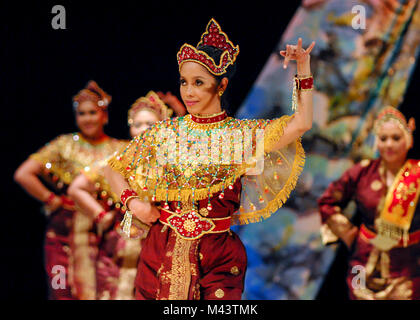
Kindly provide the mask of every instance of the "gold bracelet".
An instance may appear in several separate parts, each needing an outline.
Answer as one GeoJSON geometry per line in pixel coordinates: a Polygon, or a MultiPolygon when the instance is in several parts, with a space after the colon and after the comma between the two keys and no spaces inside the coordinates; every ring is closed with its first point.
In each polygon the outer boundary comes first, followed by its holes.
{"type": "Polygon", "coordinates": [[[313,76],[312,74],[306,75],[302,75],[296,74],[295,77],[299,79],[303,79],[313,77],[313,76]]]}
{"type": "Polygon", "coordinates": [[[129,196],[125,201],[124,205],[127,209],[128,211],[129,209],[128,204],[129,200],[131,200],[135,198],[139,198],[140,197],[136,196],[132,195],[134,196],[129,196]]]}

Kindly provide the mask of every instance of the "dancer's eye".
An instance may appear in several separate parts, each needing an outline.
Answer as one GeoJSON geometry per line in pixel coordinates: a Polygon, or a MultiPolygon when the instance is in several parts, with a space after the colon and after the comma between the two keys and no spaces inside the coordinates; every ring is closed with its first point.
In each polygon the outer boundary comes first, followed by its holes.
{"type": "Polygon", "coordinates": [[[397,135],[393,135],[392,139],[397,142],[401,139],[401,136],[397,135]]]}

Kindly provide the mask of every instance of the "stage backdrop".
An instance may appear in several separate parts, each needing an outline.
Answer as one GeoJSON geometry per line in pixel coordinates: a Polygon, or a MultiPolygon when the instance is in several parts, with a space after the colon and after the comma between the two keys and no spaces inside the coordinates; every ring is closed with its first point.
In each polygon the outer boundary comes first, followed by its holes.
{"type": "MultiPolygon", "coordinates": [[[[272,118],[291,113],[292,79],[296,69],[292,62],[287,70],[282,69],[282,60],[277,53],[287,43],[296,43],[299,36],[303,38],[304,48],[313,40],[317,41],[311,57],[312,70],[315,78],[314,105],[314,124],[312,130],[304,135],[303,142],[307,157],[305,167],[296,189],[285,206],[270,218],[262,222],[236,228],[247,249],[248,263],[244,299],[314,299],[335,255],[336,247],[323,247],[319,232],[320,222],[316,201],[332,180],[337,178],[357,160],[373,156],[371,131],[373,119],[378,109],[387,105],[400,106],[417,57],[420,40],[420,16],[419,1],[387,0],[354,1],[350,0],[304,1],[292,19],[274,52],[270,57],[245,101],[237,113],[237,118],[272,118]]],[[[346,214],[353,214],[350,206],[346,214]]]]}

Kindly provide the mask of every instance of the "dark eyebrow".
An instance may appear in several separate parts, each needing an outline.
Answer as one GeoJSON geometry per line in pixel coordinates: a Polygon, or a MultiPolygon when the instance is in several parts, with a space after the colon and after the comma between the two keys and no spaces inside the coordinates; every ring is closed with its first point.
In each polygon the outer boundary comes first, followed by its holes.
{"type": "MultiPolygon", "coordinates": [[[[199,79],[203,80],[207,79],[205,77],[201,76],[197,76],[193,77],[193,80],[199,79]]],[[[180,79],[185,79],[185,77],[184,76],[180,76],[180,79]]]]}

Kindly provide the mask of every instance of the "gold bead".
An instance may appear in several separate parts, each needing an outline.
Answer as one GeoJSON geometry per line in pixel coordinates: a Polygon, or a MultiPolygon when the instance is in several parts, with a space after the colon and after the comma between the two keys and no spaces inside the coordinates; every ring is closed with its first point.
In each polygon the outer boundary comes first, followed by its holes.
{"type": "Polygon", "coordinates": [[[215,296],[218,298],[223,298],[225,294],[223,290],[221,289],[217,289],[215,292],[215,296]]]}
{"type": "Polygon", "coordinates": [[[231,273],[232,274],[236,276],[237,275],[240,273],[239,268],[237,266],[233,266],[230,271],[231,273]]]}

